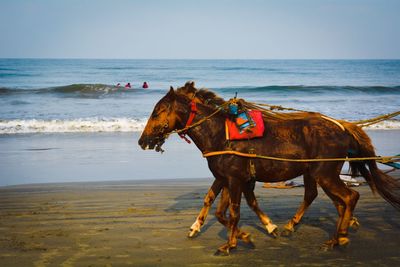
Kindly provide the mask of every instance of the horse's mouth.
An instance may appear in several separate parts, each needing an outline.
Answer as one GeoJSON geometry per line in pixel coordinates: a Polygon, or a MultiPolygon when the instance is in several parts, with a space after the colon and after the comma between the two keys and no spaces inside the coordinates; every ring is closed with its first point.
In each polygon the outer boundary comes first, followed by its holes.
{"type": "Polygon", "coordinates": [[[156,138],[152,139],[145,139],[147,140],[140,139],[139,142],[140,147],[144,150],[153,150],[153,149],[158,152],[163,152],[162,145],[164,144],[165,140],[166,139],[160,138],[156,138]]]}
{"type": "Polygon", "coordinates": [[[165,151],[162,149],[162,145],[163,145],[165,140],[163,140],[159,142],[155,145],[155,150],[156,152],[160,152],[162,153],[165,151]]]}

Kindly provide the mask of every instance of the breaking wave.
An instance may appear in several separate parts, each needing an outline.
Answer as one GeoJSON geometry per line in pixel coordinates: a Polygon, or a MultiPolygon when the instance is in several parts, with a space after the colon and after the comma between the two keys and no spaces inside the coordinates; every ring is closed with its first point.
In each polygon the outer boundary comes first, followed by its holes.
{"type": "Polygon", "coordinates": [[[57,119],[51,120],[40,120],[36,119],[22,120],[0,120],[0,134],[34,133],[73,133],[112,132],[139,132],[143,130],[148,119],[117,118],[79,118],[81,119],[61,120],[57,119]]]}
{"type": "Polygon", "coordinates": [[[382,129],[386,130],[395,129],[400,129],[400,120],[387,120],[379,123],[375,124],[365,127],[364,128],[364,129],[377,130],[382,129]]]}

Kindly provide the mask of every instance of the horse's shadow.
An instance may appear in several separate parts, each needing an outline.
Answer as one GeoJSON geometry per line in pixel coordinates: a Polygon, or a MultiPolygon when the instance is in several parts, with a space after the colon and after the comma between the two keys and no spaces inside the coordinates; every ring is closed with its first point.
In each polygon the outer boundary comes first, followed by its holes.
{"type": "Polygon", "coordinates": [[[190,211],[195,210],[200,211],[200,209],[203,205],[203,199],[207,192],[207,189],[196,189],[196,190],[180,195],[175,198],[174,199],[174,203],[164,210],[164,211],[169,213],[172,212],[177,212],[190,211]]]}
{"type": "MultiPolygon", "coordinates": [[[[299,225],[297,225],[293,234],[288,237],[278,237],[278,240],[296,240],[297,233],[310,233],[310,230],[305,230],[310,227],[318,229],[327,239],[331,238],[336,226],[338,217],[337,210],[329,199],[325,198],[318,198],[308,209],[299,225]]],[[[395,209],[385,202],[383,207],[378,205],[363,207],[358,215],[356,207],[354,215],[359,219],[362,229],[378,233],[387,228],[385,231],[397,232],[400,227],[400,221],[395,209]],[[371,217],[377,215],[370,214],[371,209],[380,209],[381,218],[380,222],[371,217]]],[[[274,223],[278,225],[280,231],[284,230],[284,225],[290,220],[295,213],[303,198],[298,196],[298,205],[293,203],[297,203],[297,196],[294,202],[284,197],[275,198],[266,196],[258,198],[259,204],[262,210],[267,213],[274,223]]],[[[172,213],[183,213],[192,215],[192,219],[188,219],[188,228],[196,219],[203,205],[203,199],[207,192],[206,188],[194,190],[190,192],[179,195],[174,199],[174,203],[164,210],[165,212],[172,213]]],[[[239,227],[244,229],[253,235],[260,236],[264,236],[269,239],[274,239],[269,235],[259,219],[247,205],[245,200],[242,198],[241,211],[241,218],[239,223],[239,227]]],[[[199,237],[203,235],[213,227],[219,227],[219,229],[214,229],[220,239],[226,239],[228,235],[227,229],[221,226],[215,216],[216,206],[221,196],[218,196],[209,210],[209,214],[201,230],[197,235],[199,237]]],[[[349,232],[350,235],[358,236],[352,228],[349,232]]],[[[229,212],[225,215],[229,217],[229,212]]],[[[359,240],[364,239],[359,236],[359,240]]]]}
{"type": "MultiPolygon", "coordinates": [[[[174,203],[164,210],[166,213],[187,213],[193,215],[193,222],[195,221],[203,205],[204,196],[206,195],[208,189],[197,189],[190,192],[182,194],[174,198],[174,203]]],[[[303,225],[306,225],[319,228],[329,235],[335,227],[337,216],[336,210],[333,206],[329,209],[324,209],[322,205],[315,204],[309,208],[313,211],[311,216],[305,215],[301,223],[297,226],[296,231],[300,230],[303,225]],[[324,217],[322,223],[320,217],[324,217]]],[[[290,205],[286,206],[281,203],[277,206],[275,206],[275,201],[272,201],[268,197],[259,199],[261,209],[266,212],[271,219],[278,225],[280,230],[282,230],[284,225],[295,213],[297,209],[297,206],[290,205]]],[[[241,220],[239,226],[241,227],[245,226],[261,234],[268,235],[266,230],[258,218],[247,205],[245,200],[242,198],[241,211],[241,220]]],[[[218,221],[214,214],[220,197],[218,195],[209,211],[209,213],[200,233],[198,233],[199,236],[218,223],[218,221]]],[[[217,234],[222,238],[226,238],[227,234],[227,230],[224,228],[217,234]]],[[[300,205],[302,199],[300,197],[298,204],[300,205]]],[[[226,216],[229,216],[229,212],[227,212],[226,216]]],[[[319,200],[323,202],[328,200],[319,200]]],[[[191,220],[188,224],[192,224],[191,220]]]]}

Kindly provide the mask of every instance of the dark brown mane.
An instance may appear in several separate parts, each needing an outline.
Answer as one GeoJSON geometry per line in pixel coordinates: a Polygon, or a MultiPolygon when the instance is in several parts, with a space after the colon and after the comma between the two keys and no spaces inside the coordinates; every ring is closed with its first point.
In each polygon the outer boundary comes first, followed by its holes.
{"type": "MultiPolygon", "coordinates": [[[[256,105],[243,99],[238,99],[242,106],[248,109],[256,109],[260,110],[263,114],[264,119],[270,121],[282,121],[295,120],[297,119],[302,120],[306,120],[312,117],[321,117],[322,114],[315,112],[280,112],[264,108],[256,105]]],[[[213,92],[207,89],[203,88],[199,89],[195,88],[195,83],[192,81],[188,81],[184,86],[177,89],[176,92],[187,97],[191,100],[194,96],[198,101],[206,105],[214,107],[223,105],[226,101],[213,92]]],[[[347,123],[341,123],[352,135],[357,141],[361,141],[364,143],[368,140],[362,140],[362,139],[355,129],[354,129],[347,123]]]]}
{"type": "Polygon", "coordinates": [[[177,89],[176,92],[179,94],[185,95],[187,97],[191,99],[194,96],[202,103],[206,105],[212,106],[221,105],[225,103],[225,100],[217,95],[213,92],[203,88],[199,89],[195,88],[195,86],[194,82],[187,82],[184,86],[177,89]]]}
{"type": "MultiPolygon", "coordinates": [[[[184,86],[177,89],[176,92],[187,97],[191,100],[194,96],[198,101],[206,105],[214,107],[219,106],[227,102],[225,100],[213,92],[207,89],[203,88],[199,89],[195,88],[195,83],[192,81],[188,81],[184,86]]],[[[245,107],[249,109],[260,109],[263,113],[263,117],[268,120],[277,121],[289,120],[298,119],[306,119],[311,117],[309,116],[319,116],[319,113],[309,112],[280,112],[264,109],[258,106],[255,106],[248,102],[243,99],[239,99],[239,102],[245,107]]]]}

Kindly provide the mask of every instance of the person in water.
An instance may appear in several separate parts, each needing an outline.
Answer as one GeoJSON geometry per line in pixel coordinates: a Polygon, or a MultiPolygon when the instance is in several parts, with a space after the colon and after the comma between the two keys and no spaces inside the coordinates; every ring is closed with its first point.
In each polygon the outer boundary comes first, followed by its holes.
{"type": "Polygon", "coordinates": [[[121,85],[122,84],[118,83],[117,82],[116,87],[120,87],[121,85]]]}
{"type": "Polygon", "coordinates": [[[125,86],[125,88],[131,88],[131,85],[129,81],[125,86]]]}
{"type": "Polygon", "coordinates": [[[149,87],[147,83],[148,82],[144,82],[142,86],[143,89],[147,89],[149,87]]]}

